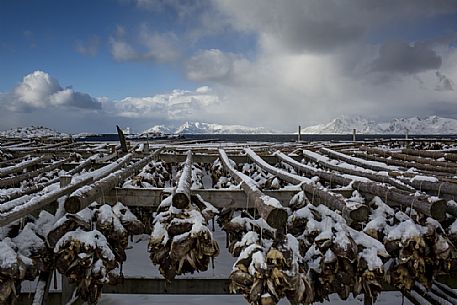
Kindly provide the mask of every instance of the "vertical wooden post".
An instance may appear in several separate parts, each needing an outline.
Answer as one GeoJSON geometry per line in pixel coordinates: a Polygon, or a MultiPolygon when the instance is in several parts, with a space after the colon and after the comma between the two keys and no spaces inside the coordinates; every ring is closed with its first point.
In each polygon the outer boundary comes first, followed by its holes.
{"type": "MultiPolygon", "coordinates": [[[[65,305],[66,304],[71,300],[73,293],[74,290],[76,286],[74,284],[70,284],[67,278],[64,274],[61,274],[61,305],[65,305]]],[[[60,188],[63,188],[67,186],[71,183],[72,177],[73,176],[65,175],[60,177],[60,188]]]]}
{"type": "Polygon", "coordinates": [[[297,139],[299,143],[301,140],[301,127],[299,124],[298,129],[298,139],[297,139]]]}
{"type": "Polygon", "coordinates": [[[127,153],[128,151],[127,145],[124,134],[120,127],[117,125],[116,124],[117,131],[119,138],[121,146],[122,149],[124,153],[127,153]]]}
{"type": "Polygon", "coordinates": [[[353,131],[352,136],[353,134],[353,142],[357,141],[356,140],[356,130],[354,127],[353,131]]]}
{"type": "Polygon", "coordinates": [[[143,152],[145,154],[149,154],[149,142],[145,142],[147,143],[144,143],[143,152]]]}
{"type": "Polygon", "coordinates": [[[59,179],[60,184],[60,188],[64,188],[64,187],[69,185],[71,183],[72,177],[71,175],[62,175],[64,176],[60,176],[59,179]]]}

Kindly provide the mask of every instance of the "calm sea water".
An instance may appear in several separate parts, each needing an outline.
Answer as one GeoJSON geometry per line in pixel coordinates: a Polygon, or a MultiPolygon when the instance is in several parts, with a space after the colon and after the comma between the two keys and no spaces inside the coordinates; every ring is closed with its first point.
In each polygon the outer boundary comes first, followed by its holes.
{"type": "MultiPolygon", "coordinates": [[[[214,140],[234,142],[258,141],[261,142],[292,142],[297,140],[297,134],[184,134],[181,139],[188,140],[214,140]]],[[[301,134],[301,141],[352,141],[352,134],[343,135],[337,134],[333,135],[305,134],[301,134]]],[[[356,135],[356,140],[362,141],[363,140],[386,139],[405,139],[404,135],[385,135],[356,135]]],[[[102,134],[97,136],[91,136],[79,140],[82,141],[119,141],[118,134],[102,134]]],[[[457,135],[409,135],[409,138],[424,138],[431,139],[435,138],[442,139],[448,139],[457,140],[457,135]]]]}

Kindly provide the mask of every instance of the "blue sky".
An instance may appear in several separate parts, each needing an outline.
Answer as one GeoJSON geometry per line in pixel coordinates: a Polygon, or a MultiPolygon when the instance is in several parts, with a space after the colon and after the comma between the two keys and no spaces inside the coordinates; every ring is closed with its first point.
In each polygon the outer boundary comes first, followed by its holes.
{"type": "Polygon", "coordinates": [[[0,108],[1,112],[0,129],[35,124],[43,125],[69,132],[90,131],[105,132],[118,123],[140,131],[157,124],[177,125],[185,121],[197,121],[267,127],[284,131],[294,130],[299,123],[304,126],[326,121],[338,115],[361,115],[374,120],[387,120],[394,117],[440,115],[457,118],[455,86],[457,79],[457,0],[365,0],[342,0],[338,2],[307,0],[264,1],[258,0],[97,0],[91,1],[5,0],[0,3],[0,108]]]}

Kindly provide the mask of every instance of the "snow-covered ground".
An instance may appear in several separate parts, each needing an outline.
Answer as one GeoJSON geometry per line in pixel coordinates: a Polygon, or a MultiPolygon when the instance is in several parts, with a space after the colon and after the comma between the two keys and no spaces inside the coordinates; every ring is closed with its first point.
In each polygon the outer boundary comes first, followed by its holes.
{"type": "Polygon", "coordinates": [[[15,128],[3,131],[0,131],[0,136],[11,138],[29,138],[50,137],[54,137],[65,138],[69,137],[69,135],[49,128],[40,126],[40,127],[31,126],[29,127],[23,127],[15,128]]]}

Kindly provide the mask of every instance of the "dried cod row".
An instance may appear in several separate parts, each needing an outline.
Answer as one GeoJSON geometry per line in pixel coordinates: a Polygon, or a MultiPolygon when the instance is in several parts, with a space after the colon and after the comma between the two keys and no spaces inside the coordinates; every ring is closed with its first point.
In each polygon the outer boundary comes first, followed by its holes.
{"type": "Polygon", "coordinates": [[[387,250],[392,257],[385,265],[386,273],[386,281],[397,289],[410,291],[416,281],[430,288],[435,275],[441,272],[446,273],[455,272],[455,258],[457,253],[452,243],[447,237],[440,224],[432,218],[424,217],[419,218],[417,214],[413,214],[416,220],[403,212],[395,210],[388,206],[379,198],[375,197],[371,202],[373,213],[370,217],[370,222],[365,226],[364,231],[371,236],[383,242],[387,250]]]}
{"type": "Polygon", "coordinates": [[[167,281],[171,282],[177,275],[202,271],[206,271],[210,261],[219,254],[219,247],[207,226],[207,221],[219,212],[209,203],[203,201],[200,196],[192,196],[190,205],[183,209],[177,209],[172,204],[172,195],[163,200],[159,206],[153,223],[153,227],[149,242],[148,249],[151,261],[159,266],[160,273],[164,276],[167,281]]]}
{"type": "Polygon", "coordinates": [[[77,294],[91,305],[98,302],[103,284],[116,284],[118,277],[116,268],[120,267],[126,259],[125,250],[128,244],[128,235],[142,233],[143,224],[123,205],[118,202],[114,207],[94,204],[82,210],[76,214],[67,214],[54,224],[53,228],[48,235],[48,242],[54,249],[56,266],[57,270],[68,278],[69,282],[77,284],[77,294]]]}
{"type": "Polygon", "coordinates": [[[287,297],[291,304],[308,304],[314,300],[313,292],[308,275],[308,270],[300,253],[297,239],[290,234],[285,235],[279,234],[275,238],[276,230],[272,228],[262,219],[255,220],[248,217],[237,216],[224,225],[224,230],[228,233],[230,242],[229,249],[233,256],[239,256],[230,275],[230,292],[243,294],[247,301],[251,304],[273,305],[278,303],[280,299],[287,297]]]}
{"type": "Polygon", "coordinates": [[[3,239],[0,243],[0,304],[14,304],[17,293],[18,295],[23,280],[33,280],[37,277],[39,272],[49,272],[52,264],[52,255],[50,249],[46,246],[45,236],[50,225],[53,221],[54,217],[47,212],[43,211],[36,220],[28,219],[34,222],[28,222],[19,232],[14,224],[3,228],[1,233],[3,239]]]}
{"type": "Polygon", "coordinates": [[[337,293],[341,299],[347,299],[350,293],[357,295],[364,293],[365,297],[365,302],[369,303],[375,300],[382,289],[383,278],[384,274],[383,267],[383,261],[389,256],[383,245],[378,241],[363,233],[350,228],[341,216],[323,205],[312,206],[302,191],[291,200],[291,207],[297,208],[289,218],[288,223],[289,232],[298,237],[300,252],[303,256],[310,269],[311,282],[314,292],[314,301],[323,301],[332,293],[337,293]]]}
{"type": "Polygon", "coordinates": [[[156,187],[161,188],[165,187],[166,182],[170,181],[171,177],[171,165],[162,161],[152,161],[144,167],[139,174],[132,178],[128,180],[124,183],[124,187],[129,186],[144,188],[156,187]]]}

